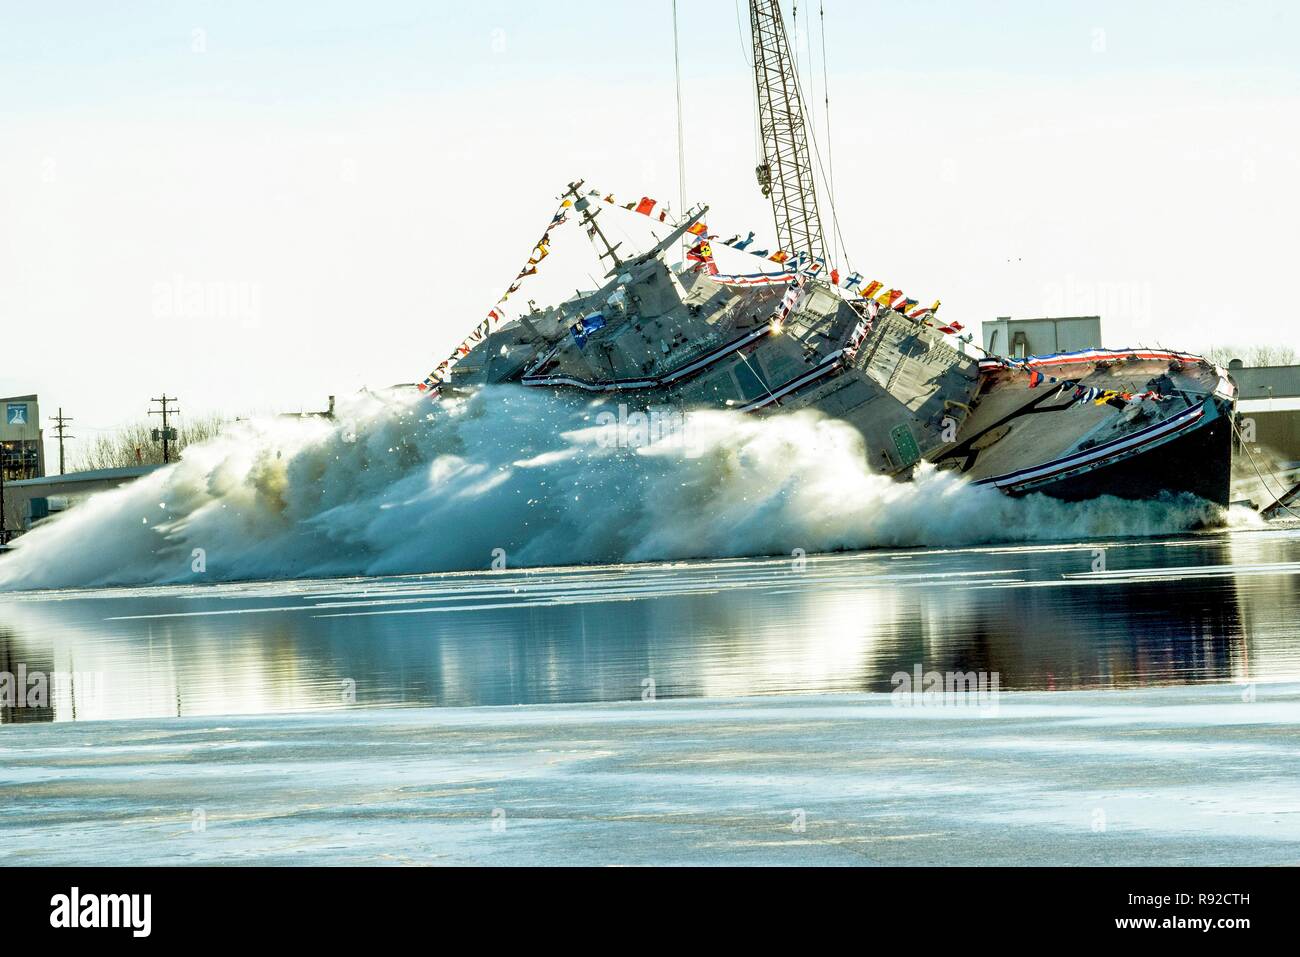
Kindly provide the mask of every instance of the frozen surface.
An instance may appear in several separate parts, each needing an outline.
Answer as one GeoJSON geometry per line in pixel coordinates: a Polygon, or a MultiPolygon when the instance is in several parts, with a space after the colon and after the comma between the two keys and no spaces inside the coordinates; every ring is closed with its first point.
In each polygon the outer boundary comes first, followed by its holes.
{"type": "Polygon", "coordinates": [[[377,709],[250,717],[204,717],[0,726],[0,862],[7,864],[978,864],[1300,864],[1300,685],[1166,687],[1136,691],[1001,694],[994,708],[896,707],[888,694],[852,694],[433,709],[377,709]]]}

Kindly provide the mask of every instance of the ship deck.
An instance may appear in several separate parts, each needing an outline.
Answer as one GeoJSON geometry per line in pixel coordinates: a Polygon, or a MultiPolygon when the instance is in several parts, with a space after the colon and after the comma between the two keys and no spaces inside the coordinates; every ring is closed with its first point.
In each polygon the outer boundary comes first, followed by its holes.
{"type": "Polygon", "coordinates": [[[1216,370],[1196,363],[1182,363],[1182,368],[1174,371],[1168,358],[1132,358],[1110,363],[1053,357],[1060,361],[1041,360],[1032,367],[1044,375],[1037,387],[1031,387],[1028,374],[1020,368],[1002,368],[984,373],[981,391],[970,416],[960,429],[958,446],[944,456],[943,465],[965,467],[965,474],[976,481],[1014,473],[1137,432],[1167,420],[1200,403],[1214,391],[1220,379],[1216,370]],[[1169,399],[1136,403],[1123,410],[1091,402],[1075,403],[1075,385],[1139,394],[1151,390],[1153,380],[1167,374],[1169,399]]]}

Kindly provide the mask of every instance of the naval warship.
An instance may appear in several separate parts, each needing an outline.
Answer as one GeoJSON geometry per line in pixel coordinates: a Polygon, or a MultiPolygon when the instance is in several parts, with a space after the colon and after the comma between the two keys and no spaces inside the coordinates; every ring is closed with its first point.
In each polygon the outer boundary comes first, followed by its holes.
{"type": "Polygon", "coordinates": [[[926,461],[1012,495],[1041,493],[1073,501],[1108,495],[1134,499],[1185,492],[1225,507],[1229,501],[1236,388],[1223,370],[1199,356],[1163,349],[1099,349],[1050,356],[1004,357],[986,354],[959,336],[960,324],[948,325],[901,293],[846,283],[826,263],[815,178],[799,85],[778,0],[750,0],[750,15],[763,161],[757,168],[758,185],[771,201],[784,262],[761,261],[773,270],[724,275],[715,264],[703,205],[687,212],[664,238],[635,255],[608,241],[598,219],[619,206],[578,181],[568,185],[554,223],[578,216],[607,271],[600,286],[508,321],[495,309],[470,343],[423,382],[434,393],[496,383],[606,397],[635,408],[723,408],[762,416],[810,407],[855,427],[872,470],[902,479],[926,461]]]}

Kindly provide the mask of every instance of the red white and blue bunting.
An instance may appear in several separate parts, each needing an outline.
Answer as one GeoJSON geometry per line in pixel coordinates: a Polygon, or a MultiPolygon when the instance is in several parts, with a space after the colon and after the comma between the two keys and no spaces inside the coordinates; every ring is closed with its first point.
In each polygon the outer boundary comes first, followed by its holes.
{"type": "MultiPolygon", "coordinates": [[[[863,285],[863,276],[856,271],[843,278],[838,269],[829,268],[822,258],[810,261],[805,253],[795,254],[786,250],[751,249],[756,234],[751,229],[743,239],[739,233],[724,241],[723,245],[781,266],[782,272],[766,273],[721,274],[714,261],[712,242],[718,238],[701,220],[686,230],[697,241],[686,253],[687,260],[706,270],[715,283],[737,287],[784,284],[801,291],[807,279],[814,277],[828,281],[848,295],[860,311],[869,307],[874,318],[880,306],[885,306],[949,335],[959,334],[964,327],[958,322],[943,324],[933,320],[940,305],[938,299],[930,307],[920,307],[918,301],[905,295],[903,291],[874,280],[863,285]]],[[[435,396],[455,365],[507,320],[504,305],[528,277],[536,274],[540,263],[549,255],[552,230],[566,222],[573,202],[566,198],[560,204],[523,268],[483,319],[446,359],[441,361],[417,387],[435,396]]],[[[600,198],[606,203],[676,227],[669,207],[646,195],[630,202],[619,203],[612,193],[603,194],[595,189],[587,191],[587,196],[600,198]]],[[[791,294],[788,288],[783,304],[772,319],[778,328],[791,311],[783,305],[791,294]]]]}
{"type": "Polygon", "coordinates": [[[566,198],[561,202],[538,242],[534,246],[527,262],[507,289],[488,312],[486,316],[457,347],[452,354],[442,361],[417,387],[422,391],[427,391],[436,396],[439,388],[448,378],[453,367],[479,344],[485,340],[493,329],[499,327],[505,320],[504,304],[518,290],[525,279],[537,273],[539,264],[550,254],[551,232],[568,221],[568,211],[573,205],[572,200],[566,198]]]}
{"type": "Polygon", "coordinates": [[[1003,369],[1026,375],[1028,388],[1035,389],[1042,385],[1057,385],[1056,395],[1063,396],[1068,393],[1073,407],[1110,405],[1121,410],[1131,403],[1144,400],[1163,401],[1173,396],[1153,389],[1138,393],[1121,390],[1105,390],[1095,386],[1083,386],[1075,379],[1063,378],[1045,373],[1042,368],[1139,359],[1175,362],[1202,362],[1206,360],[1195,355],[1164,350],[1134,349],[1113,350],[1107,349],[1090,349],[1076,352],[1022,359],[1012,359],[989,355],[979,361],[980,373],[988,373],[1003,369]]]}
{"type": "MultiPolygon", "coordinates": [[[[781,249],[751,249],[756,233],[751,229],[743,239],[738,233],[720,244],[782,266],[783,273],[719,274],[711,262],[711,249],[705,246],[710,258],[705,264],[715,282],[735,286],[772,285],[786,282],[790,273],[822,277],[845,292],[862,299],[871,299],[919,321],[933,317],[940,305],[938,299],[930,307],[920,307],[917,299],[907,297],[900,289],[887,289],[883,283],[874,280],[863,286],[863,277],[858,271],[842,277],[837,268],[828,268],[826,262],[820,258],[810,261],[806,253],[795,254],[781,249]]],[[[641,197],[639,201],[619,203],[611,192],[602,198],[607,203],[664,222],[669,222],[667,208],[650,197],[641,197]]],[[[688,230],[701,241],[687,255],[688,260],[701,261],[691,253],[699,253],[701,244],[717,240],[719,235],[709,233],[707,225],[699,221],[688,230]]],[[[956,334],[964,328],[960,323],[945,324],[928,323],[946,334],[956,334]]],[[[588,195],[600,195],[598,190],[588,195]]]]}

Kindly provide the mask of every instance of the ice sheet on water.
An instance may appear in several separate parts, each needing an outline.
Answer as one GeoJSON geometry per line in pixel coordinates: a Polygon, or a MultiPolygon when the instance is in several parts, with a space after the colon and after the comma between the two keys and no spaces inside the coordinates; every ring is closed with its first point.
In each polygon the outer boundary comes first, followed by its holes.
{"type": "Polygon", "coordinates": [[[888,695],[824,695],[494,708],[405,709],[247,718],[180,719],[0,728],[7,752],[0,770],[0,859],[12,864],[330,863],[603,864],[1294,864],[1300,831],[1300,745],[1293,729],[1300,718],[1300,686],[1157,688],[1133,692],[1003,693],[995,710],[896,706],[888,695]]]}

